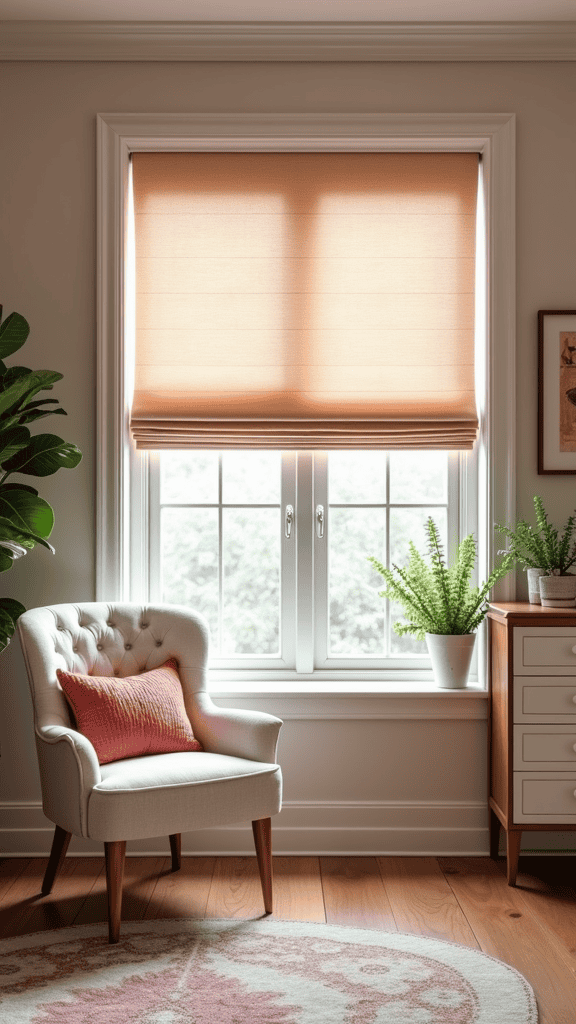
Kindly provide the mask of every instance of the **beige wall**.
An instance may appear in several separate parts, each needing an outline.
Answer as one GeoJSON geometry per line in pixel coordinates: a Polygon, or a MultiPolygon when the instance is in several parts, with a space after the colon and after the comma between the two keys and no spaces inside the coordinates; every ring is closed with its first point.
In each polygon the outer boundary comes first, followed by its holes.
{"type": "MultiPolygon", "coordinates": [[[[41,492],[56,508],[55,557],[38,550],[2,578],[2,592],[18,598],[28,606],[94,597],[95,333],[95,118],[96,112],[293,112],[514,112],[517,116],[517,388],[517,498],[519,514],[529,514],[532,494],[540,492],[559,521],[576,505],[576,477],[538,477],[536,471],[536,309],[576,307],[576,64],[561,63],[362,64],[6,63],[0,67],[0,197],[3,240],[0,250],[0,298],[6,314],[14,309],[28,317],[32,329],[23,360],[33,368],[60,369],[66,376],[57,391],[69,415],[67,420],[46,421],[46,427],[77,443],[85,455],[79,468],[41,481],[41,492]]],[[[27,802],[36,803],[39,793],[27,687],[17,644],[0,659],[2,771],[0,798],[11,811],[5,821],[26,828],[27,802]]],[[[462,749],[462,769],[470,802],[483,799],[483,722],[465,723],[473,735],[462,749]]],[[[313,793],[300,794],[296,767],[310,747],[296,738],[284,747],[292,800],[314,799],[313,793]]],[[[437,800],[464,799],[450,794],[449,773],[439,769],[436,788],[437,800]]],[[[366,723],[365,740],[382,744],[390,723],[366,723]]],[[[316,723],[316,741],[332,745],[332,723],[316,723]]],[[[438,724],[420,727],[423,742],[438,744],[438,724]]],[[[357,799],[362,799],[363,777],[357,776],[357,799]]],[[[412,776],[412,800],[418,800],[418,785],[412,776]]]]}

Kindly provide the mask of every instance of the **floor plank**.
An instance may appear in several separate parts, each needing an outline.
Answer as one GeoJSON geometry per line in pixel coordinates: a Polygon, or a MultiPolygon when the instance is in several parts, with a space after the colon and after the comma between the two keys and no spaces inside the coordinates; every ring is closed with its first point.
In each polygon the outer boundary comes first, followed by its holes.
{"type": "Polygon", "coordinates": [[[326,912],[326,919],[329,924],[396,931],[398,930],[375,857],[321,857],[320,862],[326,912]]]}
{"type": "Polygon", "coordinates": [[[479,944],[459,905],[435,857],[379,857],[377,861],[398,931],[428,936],[477,948],[479,944]]]}
{"type": "Polygon", "coordinates": [[[539,1024],[574,1024],[576,1009],[574,974],[549,943],[549,935],[531,913],[520,891],[507,885],[506,879],[499,866],[487,858],[439,858],[440,865],[483,951],[507,963],[522,973],[534,989],[540,1012],[539,1024]]]}
{"type": "Polygon", "coordinates": [[[162,873],[169,870],[171,859],[166,857],[126,857],[124,875],[122,906],[122,920],[143,920],[162,873]]]}
{"type": "Polygon", "coordinates": [[[206,917],[219,919],[236,918],[259,918],[265,915],[261,886],[256,857],[227,857],[217,858],[206,909],[206,917]]]}
{"type": "Polygon", "coordinates": [[[325,922],[326,918],[319,861],[318,857],[288,857],[279,856],[273,858],[273,893],[274,919],[318,922],[325,922]]]}
{"type": "Polygon", "coordinates": [[[30,863],[30,858],[3,858],[0,862],[0,907],[3,898],[16,880],[30,863]]]}
{"type": "Polygon", "coordinates": [[[170,871],[170,861],[160,876],[144,916],[145,919],[188,918],[201,919],[205,917],[210,890],[216,861],[216,857],[183,857],[181,869],[176,872],[170,871]]]}

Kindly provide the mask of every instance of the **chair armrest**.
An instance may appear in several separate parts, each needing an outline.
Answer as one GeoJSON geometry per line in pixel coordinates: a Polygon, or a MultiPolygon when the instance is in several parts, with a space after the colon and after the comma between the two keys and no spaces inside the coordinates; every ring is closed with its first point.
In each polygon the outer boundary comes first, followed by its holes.
{"type": "Polygon", "coordinates": [[[96,784],[101,781],[100,767],[94,747],[86,736],[66,726],[56,724],[44,726],[36,731],[36,739],[41,779],[44,811],[51,821],[76,835],[87,836],[87,808],[89,795],[96,784]]]}
{"type": "Polygon", "coordinates": [[[279,731],[283,723],[280,719],[266,713],[237,709],[227,709],[216,706],[206,691],[200,691],[193,695],[195,705],[193,719],[194,733],[207,751],[268,763],[276,763],[276,751],[279,731]]]}

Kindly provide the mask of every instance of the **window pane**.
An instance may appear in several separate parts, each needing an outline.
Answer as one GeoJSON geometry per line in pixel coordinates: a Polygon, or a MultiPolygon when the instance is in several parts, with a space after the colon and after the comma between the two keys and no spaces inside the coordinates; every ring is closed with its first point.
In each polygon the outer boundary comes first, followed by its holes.
{"type": "Polygon", "coordinates": [[[213,503],[218,502],[218,453],[209,451],[162,451],[160,455],[161,477],[161,503],[190,504],[213,503]]]}
{"type": "Polygon", "coordinates": [[[377,592],[383,587],[381,578],[368,563],[367,558],[372,555],[381,561],[385,561],[385,510],[343,509],[331,509],[329,524],[329,652],[332,656],[383,655],[385,642],[384,632],[385,606],[377,592]]]}
{"type": "Polygon", "coordinates": [[[390,452],[390,502],[397,503],[445,502],[447,498],[447,480],[448,456],[446,452],[430,451],[407,451],[390,452]]]}
{"type": "Polygon", "coordinates": [[[413,541],[417,549],[423,554],[427,554],[427,535],[425,529],[425,524],[429,516],[433,518],[438,528],[444,552],[447,553],[447,513],[445,508],[404,508],[390,510],[390,562],[403,566],[409,559],[409,542],[413,541]]]}
{"type": "Polygon", "coordinates": [[[183,604],[200,613],[208,620],[212,643],[216,649],[218,645],[218,514],[216,509],[194,509],[166,508],[162,510],[161,523],[162,581],[162,602],[183,604]]]}
{"type": "Polygon", "coordinates": [[[248,451],[244,452],[228,452],[223,454],[223,501],[227,504],[267,504],[280,502],[280,475],[281,453],[274,451],[248,451]]]}
{"type": "Polygon", "coordinates": [[[343,451],[339,452],[331,452],[329,458],[329,503],[341,504],[384,503],[386,499],[386,456],[385,452],[365,451],[343,451]]]}
{"type": "Polygon", "coordinates": [[[280,517],[278,509],[223,509],[223,655],[244,654],[277,654],[279,650],[280,628],[280,517]]]}

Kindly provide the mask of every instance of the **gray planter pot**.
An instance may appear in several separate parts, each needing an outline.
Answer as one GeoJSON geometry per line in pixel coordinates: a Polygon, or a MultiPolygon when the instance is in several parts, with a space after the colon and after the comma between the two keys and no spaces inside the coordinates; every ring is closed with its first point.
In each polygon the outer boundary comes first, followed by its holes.
{"type": "Polygon", "coordinates": [[[527,575],[529,595],[529,602],[535,604],[541,604],[540,590],[539,585],[539,578],[544,575],[546,571],[540,568],[527,568],[527,575]]]}
{"type": "Polygon", "coordinates": [[[541,602],[544,607],[574,607],[576,604],[576,575],[556,576],[548,576],[544,575],[539,578],[539,583],[541,602]]]}
{"type": "Polygon", "coordinates": [[[436,684],[441,688],[458,689],[466,687],[473,653],[476,634],[452,635],[434,634],[426,633],[425,637],[432,664],[436,684]]]}

